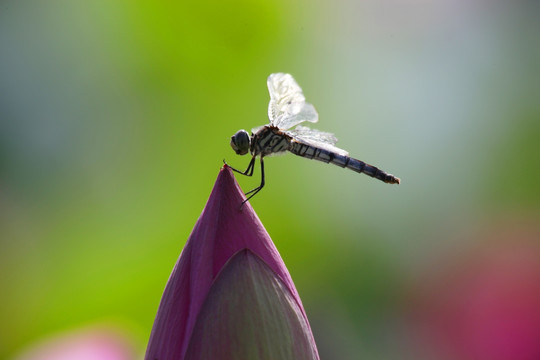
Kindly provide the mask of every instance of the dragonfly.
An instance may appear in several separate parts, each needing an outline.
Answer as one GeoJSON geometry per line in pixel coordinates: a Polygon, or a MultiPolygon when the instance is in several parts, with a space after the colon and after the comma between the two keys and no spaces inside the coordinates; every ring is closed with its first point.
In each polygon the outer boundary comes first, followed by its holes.
{"type": "Polygon", "coordinates": [[[246,193],[247,198],[243,201],[242,205],[253,197],[265,186],[264,157],[283,153],[288,151],[302,157],[329,163],[361,173],[390,184],[400,184],[399,178],[363,161],[350,157],[348,152],[335,146],[337,139],[334,134],[313,129],[299,124],[306,122],[316,123],[318,119],[318,114],[313,105],[306,102],[301,88],[290,74],[284,73],[274,73],[268,77],[267,82],[270,98],[268,109],[269,124],[252,129],[251,136],[243,129],[236,132],[231,138],[230,144],[233,150],[239,155],[250,153],[252,157],[246,170],[242,171],[231,167],[232,170],[243,175],[253,176],[256,158],[260,157],[261,181],[259,186],[246,193]]]}

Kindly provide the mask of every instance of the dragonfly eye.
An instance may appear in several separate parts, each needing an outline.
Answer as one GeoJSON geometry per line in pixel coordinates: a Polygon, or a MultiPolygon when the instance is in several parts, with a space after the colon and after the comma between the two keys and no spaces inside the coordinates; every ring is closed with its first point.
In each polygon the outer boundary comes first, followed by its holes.
{"type": "Polygon", "coordinates": [[[231,141],[230,144],[232,148],[236,153],[236,154],[243,155],[247,154],[249,150],[250,144],[250,138],[248,133],[244,130],[240,130],[231,137],[231,141]]]}

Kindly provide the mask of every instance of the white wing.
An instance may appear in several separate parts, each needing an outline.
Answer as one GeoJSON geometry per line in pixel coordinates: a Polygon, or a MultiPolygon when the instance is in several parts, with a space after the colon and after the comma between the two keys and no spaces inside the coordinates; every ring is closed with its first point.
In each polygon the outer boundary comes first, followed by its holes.
{"type": "Polygon", "coordinates": [[[276,73],[269,76],[267,82],[270,98],[268,113],[270,124],[284,130],[288,129],[302,122],[307,121],[314,123],[318,121],[318,115],[313,105],[306,103],[302,90],[290,74],[280,73],[276,73]]]}
{"type": "Polygon", "coordinates": [[[306,127],[302,126],[298,126],[294,129],[286,132],[295,139],[308,145],[327,150],[341,155],[348,156],[349,154],[348,152],[335,146],[337,142],[337,138],[331,133],[324,132],[306,127]]]}

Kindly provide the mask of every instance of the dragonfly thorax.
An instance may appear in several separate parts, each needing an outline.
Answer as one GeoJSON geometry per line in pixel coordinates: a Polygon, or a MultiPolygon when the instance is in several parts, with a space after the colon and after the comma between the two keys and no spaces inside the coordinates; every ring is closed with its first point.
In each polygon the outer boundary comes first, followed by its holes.
{"type": "Polygon", "coordinates": [[[239,155],[244,155],[248,153],[250,146],[250,137],[247,131],[242,129],[237,132],[231,137],[231,141],[230,144],[233,150],[239,155]]]}

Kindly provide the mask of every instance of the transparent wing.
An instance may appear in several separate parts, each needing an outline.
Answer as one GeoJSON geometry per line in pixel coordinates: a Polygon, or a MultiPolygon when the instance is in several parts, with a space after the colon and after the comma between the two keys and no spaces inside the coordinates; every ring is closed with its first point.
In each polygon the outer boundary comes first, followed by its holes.
{"type": "Polygon", "coordinates": [[[315,147],[324,149],[341,155],[348,156],[349,154],[348,152],[335,146],[337,142],[337,138],[332,133],[324,132],[320,131],[316,129],[312,129],[304,126],[297,126],[295,129],[287,131],[288,134],[298,141],[315,147]]]}
{"type": "Polygon", "coordinates": [[[302,90],[290,74],[280,73],[276,73],[269,76],[267,82],[270,98],[268,113],[270,124],[285,130],[290,128],[302,122],[307,121],[314,123],[318,121],[318,115],[313,105],[306,103],[302,90]]]}

